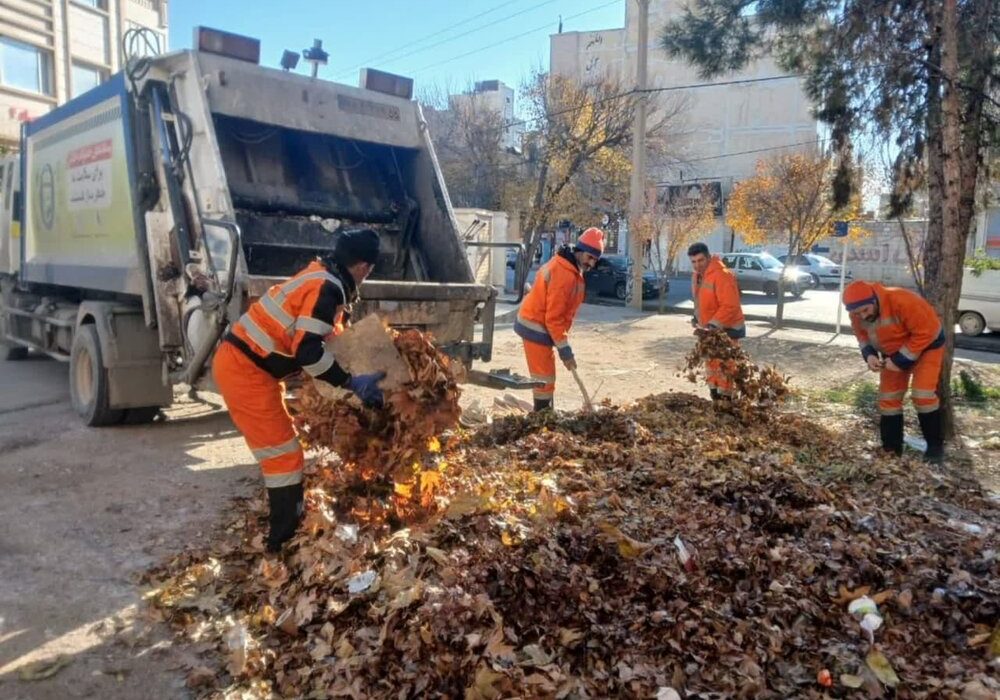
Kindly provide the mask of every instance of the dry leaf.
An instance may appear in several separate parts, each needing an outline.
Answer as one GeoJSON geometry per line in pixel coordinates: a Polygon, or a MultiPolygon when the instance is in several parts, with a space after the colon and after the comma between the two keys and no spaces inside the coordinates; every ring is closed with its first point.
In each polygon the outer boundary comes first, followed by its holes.
{"type": "Polygon", "coordinates": [[[501,697],[501,691],[494,686],[505,678],[503,674],[497,673],[486,666],[480,666],[477,670],[473,683],[470,687],[466,689],[465,700],[495,700],[501,697]]]}
{"type": "Polygon", "coordinates": [[[866,662],[868,666],[879,680],[885,685],[892,688],[896,687],[900,681],[890,662],[881,651],[873,650],[868,653],[866,658],[866,662]]]}
{"type": "Polygon", "coordinates": [[[846,687],[854,689],[861,688],[864,682],[860,676],[849,674],[841,674],[839,679],[841,684],[846,687]]]}
{"type": "Polygon", "coordinates": [[[18,672],[19,678],[24,681],[37,681],[51,678],[71,663],[72,659],[69,655],[59,655],[53,658],[36,661],[25,665],[20,668],[18,672]]]}

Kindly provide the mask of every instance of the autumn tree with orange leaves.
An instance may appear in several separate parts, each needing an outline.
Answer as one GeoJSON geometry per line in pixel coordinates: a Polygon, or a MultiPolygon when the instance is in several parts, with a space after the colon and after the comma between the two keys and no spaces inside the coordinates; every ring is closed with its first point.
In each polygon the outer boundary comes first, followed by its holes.
{"type": "Polygon", "coordinates": [[[657,274],[659,297],[659,311],[664,312],[668,278],[675,270],[676,260],[681,251],[691,243],[707,235],[716,225],[716,198],[708,187],[692,186],[684,195],[670,198],[664,203],[658,203],[641,216],[637,225],[637,236],[648,251],[649,265],[657,274]]]}
{"type": "MultiPolygon", "coordinates": [[[[821,154],[788,154],[759,161],[754,176],[735,185],[728,203],[726,221],[749,245],[779,244],[786,246],[790,258],[810,249],[818,242],[832,235],[835,221],[858,221],[861,217],[861,204],[859,195],[854,195],[845,207],[834,207],[832,195],[837,168],[830,159],[821,154]]],[[[779,279],[776,322],[779,326],[783,317],[784,277],[779,279]]],[[[851,236],[858,238],[869,234],[861,226],[850,226],[851,236]]]]}

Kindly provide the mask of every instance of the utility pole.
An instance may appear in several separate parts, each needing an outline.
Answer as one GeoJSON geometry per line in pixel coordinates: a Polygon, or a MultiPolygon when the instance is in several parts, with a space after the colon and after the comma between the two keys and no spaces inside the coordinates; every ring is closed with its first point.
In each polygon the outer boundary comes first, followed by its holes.
{"type": "Polygon", "coordinates": [[[642,310],[643,243],[640,241],[637,223],[645,209],[646,154],[645,138],[646,134],[647,98],[648,21],[650,0],[636,0],[639,12],[639,18],[637,44],[637,59],[636,90],[639,97],[636,110],[633,131],[633,146],[629,209],[629,256],[632,267],[631,274],[631,307],[642,310]]]}

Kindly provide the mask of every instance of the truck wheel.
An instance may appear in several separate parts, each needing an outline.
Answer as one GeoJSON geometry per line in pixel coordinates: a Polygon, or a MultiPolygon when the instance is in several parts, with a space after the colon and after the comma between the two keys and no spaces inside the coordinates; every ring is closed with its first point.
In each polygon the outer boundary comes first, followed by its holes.
{"type": "Polygon", "coordinates": [[[26,359],[28,356],[28,348],[16,345],[4,343],[0,343],[0,360],[9,361],[18,361],[26,359]]]}
{"type": "Polygon", "coordinates": [[[119,424],[123,416],[123,410],[109,408],[109,385],[107,371],[103,363],[97,331],[93,325],[88,324],[80,326],[75,334],[71,350],[70,369],[70,394],[73,408],[88,426],[97,427],[119,424]]]}
{"type": "Polygon", "coordinates": [[[958,321],[960,329],[963,335],[974,336],[980,335],[985,329],[985,320],[981,315],[973,311],[967,311],[960,314],[958,321]]]}
{"type": "Polygon", "coordinates": [[[626,283],[622,282],[618,282],[615,287],[615,295],[617,299],[624,301],[627,295],[627,288],[626,283]]]}

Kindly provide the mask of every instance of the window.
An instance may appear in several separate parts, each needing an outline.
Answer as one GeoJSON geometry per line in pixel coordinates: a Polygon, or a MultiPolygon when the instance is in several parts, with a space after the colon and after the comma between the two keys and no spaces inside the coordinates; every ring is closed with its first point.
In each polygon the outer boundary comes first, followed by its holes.
{"type": "Polygon", "coordinates": [[[51,54],[43,49],[4,37],[0,39],[0,83],[6,86],[22,90],[48,95],[52,95],[51,64],[51,54]]]}
{"type": "Polygon", "coordinates": [[[72,97],[77,97],[102,83],[106,78],[106,73],[101,69],[79,63],[74,62],[72,66],[72,97]]]}
{"type": "Polygon", "coordinates": [[[71,0],[76,4],[82,5],[90,7],[97,9],[106,10],[106,5],[105,0],[71,0]]]}

